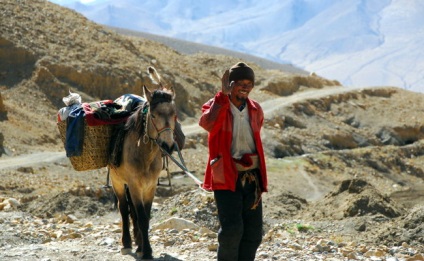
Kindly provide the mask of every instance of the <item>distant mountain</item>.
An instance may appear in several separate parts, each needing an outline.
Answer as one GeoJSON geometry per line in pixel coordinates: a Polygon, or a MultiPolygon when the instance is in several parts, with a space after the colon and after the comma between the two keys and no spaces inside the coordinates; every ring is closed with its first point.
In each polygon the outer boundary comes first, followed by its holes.
{"type": "Polygon", "coordinates": [[[295,65],[307,71],[313,71],[326,78],[338,80],[347,86],[360,86],[381,85],[396,86],[419,92],[424,92],[424,78],[421,74],[424,70],[424,31],[422,26],[424,22],[424,1],[416,0],[403,1],[399,0],[343,0],[339,1],[325,0],[270,0],[258,1],[244,0],[234,1],[218,0],[214,1],[196,0],[147,0],[143,1],[129,0],[50,0],[53,2],[73,9],[94,21],[101,24],[171,37],[224,48],[254,55],[280,63],[295,65]]]}
{"type": "Polygon", "coordinates": [[[212,46],[169,37],[153,34],[114,27],[107,27],[107,28],[115,31],[121,34],[130,36],[146,38],[165,45],[183,54],[188,54],[188,55],[202,52],[211,54],[232,56],[249,62],[253,62],[265,69],[276,70],[281,70],[285,72],[290,72],[292,73],[305,75],[310,73],[294,66],[289,64],[284,64],[276,62],[263,58],[245,53],[234,51],[227,49],[212,46]]]}

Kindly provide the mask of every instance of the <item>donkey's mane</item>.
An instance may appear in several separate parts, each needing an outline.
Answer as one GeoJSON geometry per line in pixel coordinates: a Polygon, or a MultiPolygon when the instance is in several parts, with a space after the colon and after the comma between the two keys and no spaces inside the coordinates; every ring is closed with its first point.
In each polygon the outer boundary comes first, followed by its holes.
{"type": "Polygon", "coordinates": [[[165,102],[170,103],[173,101],[173,97],[172,93],[167,90],[156,90],[152,92],[152,99],[150,103],[151,109],[151,110],[155,110],[156,106],[160,103],[165,102]]]}

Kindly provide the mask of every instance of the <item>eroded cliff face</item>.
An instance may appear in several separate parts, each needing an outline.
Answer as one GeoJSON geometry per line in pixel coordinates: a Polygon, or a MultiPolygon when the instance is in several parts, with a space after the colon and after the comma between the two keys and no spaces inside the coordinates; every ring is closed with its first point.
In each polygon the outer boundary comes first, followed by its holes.
{"type": "Polygon", "coordinates": [[[85,94],[92,97],[104,98],[109,97],[117,97],[125,93],[141,93],[143,81],[143,77],[139,77],[129,70],[114,70],[108,66],[97,65],[93,68],[88,65],[80,67],[67,63],[55,63],[51,53],[34,53],[27,47],[20,47],[15,43],[0,37],[0,84],[6,88],[11,88],[19,84],[25,80],[30,80],[37,84],[46,94],[54,105],[59,106],[62,97],[66,95],[69,90],[74,90],[85,94]]]}
{"type": "Polygon", "coordinates": [[[106,99],[110,97],[117,97],[125,93],[141,93],[141,87],[147,80],[146,75],[142,75],[141,68],[147,68],[150,59],[141,53],[129,40],[107,31],[100,26],[90,22],[84,17],[70,10],[62,8],[47,1],[33,1],[29,3],[24,3],[13,1],[5,1],[0,14],[4,23],[0,31],[0,84],[10,89],[25,80],[33,81],[47,96],[53,105],[60,106],[61,98],[70,90],[84,94],[87,99],[106,99]]]}
{"type": "Polygon", "coordinates": [[[34,70],[35,64],[37,60],[36,56],[30,51],[25,48],[16,46],[13,42],[7,40],[7,39],[0,37],[0,85],[12,86],[15,84],[19,83],[22,79],[26,79],[30,77],[33,70],[34,70]]]}
{"type": "Polygon", "coordinates": [[[325,79],[316,75],[316,74],[312,73],[311,75],[301,75],[279,76],[273,77],[267,82],[267,86],[262,89],[271,92],[280,96],[287,96],[299,91],[305,88],[314,88],[319,89],[330,86],[342,86],[341,83],[335,80],[331,80],[325,79]]]}

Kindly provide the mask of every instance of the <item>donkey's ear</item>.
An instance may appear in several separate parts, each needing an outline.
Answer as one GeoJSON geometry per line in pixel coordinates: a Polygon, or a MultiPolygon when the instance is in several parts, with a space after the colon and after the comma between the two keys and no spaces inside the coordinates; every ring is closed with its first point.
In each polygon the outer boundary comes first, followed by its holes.
{"type": "Polygon", "coordinates": [[[154,67],[150,66],[149,65],[147,72],[148,70],[149,77],[151,78],[152,82],[160,86],[161,90],[163,87],[161,78],[159,74],[154,67]]]}
{"type": "Polygon", "coordinates": [[[150,103],[152,99],[152,95],[149,89],[144,85],[143,86],[144,97],[148,100],[147,101],[150,103]]]}

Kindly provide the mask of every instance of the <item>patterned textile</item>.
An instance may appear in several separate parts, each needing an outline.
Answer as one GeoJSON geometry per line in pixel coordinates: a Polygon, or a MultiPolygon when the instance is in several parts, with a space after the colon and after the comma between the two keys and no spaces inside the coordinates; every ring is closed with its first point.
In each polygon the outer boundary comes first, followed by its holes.
{"type": "Polygon", "coordinates": [[[239,171],[239,175],[241,180],[242,187],[245,187],[246,183],[250,184],[255,183],[256,188],[255,191],[255,199],[254,203],[251,208],[252,209],[256,209],[261,199],[261,192],[259,174],[260,176],[259,169],[255,168],[257,169],[253,169],[246,171],[239,171]]]}
{"type": "Polygon", "coordinates": [[[118,124],[126,121],[127,119],[134,111],[139,105],[145,102],[145,99],[139,96],[132,94],[125,94],[118,98],[114,101],[110,100],[105,100],[82,104],[84,110],[87,123],[90,126],[94,126],[108,124],[118,124]]]}

